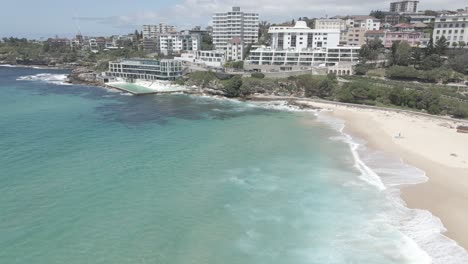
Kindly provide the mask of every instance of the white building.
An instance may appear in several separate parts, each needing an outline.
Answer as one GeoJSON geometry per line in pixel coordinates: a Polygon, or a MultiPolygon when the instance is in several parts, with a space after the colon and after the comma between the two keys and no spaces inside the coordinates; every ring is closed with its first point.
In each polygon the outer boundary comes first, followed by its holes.
{"type": "Polygon", "coordinates": [[[284,71],[299,70],[316,66],[327,66],[336,65],[342,63],[347,63],[354,64],[358,62],[359,53],[360,47],[326,47],[301,51],[291,50],[278,50],[266,47],[251,51],[249,56],[244,65],[244,69],[258,71],[284,71]]]}
{"type": "Polygon", "coordinates": [[[360,47],[339,46],[340,34],[340,30],[329,30],[309,29],[304,21],[298,21],[295,26],[282,26],[270,27],[269,32],[272,36],[272,47],[266,47],[264,46],[251,51],[244,65],[244,69],[258,71],[282,71],[301,70],[316,66],[326,66],[339,64],[341,62],[352,63],[357,64],[360,47]]]}
{"type": "Polygon", "coordinates": [[[433,35],[433,39],[434,43],[444,35],[450,47],[454,47],[452,43],[457,43],[457,46],[461,42],[468,43],[468,13],[461,13],[456,15],[447,15],[436,18],[434,26],[433,35]]]}
{"type": "Polygon", "coordinates": [[[347,26],[350,27],[360,28],[364,28],[367,30],[379,30],[381,25],[379,24],[381,24],[380,20],[375,18],[375,17],[370,16],[361,15],[357,16],[353,16],[347,19],[346,22],[347,26]]]}
{"type": "Polygon", "coordinates": [[[195,51],[199,50],[201,43],[201,36],[197,34],[163,34],[159,36],[159,50],[161,54],[168,55],[174,53],[179,53],[183,51],[195,51]]]}
{"type": "Polygon", "coordinates": [[[198,65],[211,67],[216,68],[222,68],[226,61],[225,54],[225,50],[212,50],[208,51],[194,51],[190,52],[182,53],[180,57],[173,58],[178,61],[189,62],[187,63],[198,65]]]}
{"type": "Polygon", "coordinates": [[[241,61],[243,60],[244,46],[240,38],[234,38],[228,42],[228,45],[226,51],[226,60],[229,61],[241,61]]]}
{"type": "Polygon", "coordinates": [[[241,12],[240,7],[233,7],[231,12],[223,13],[216,13],[213,17],[213,43],[217,49],[227,49],[228,41],[234,38],[240,38],[244,44],[252,44],[258,42],[259,22],[259,15],[256,13],[249,13],[241,12]]]}
{"type": "Polygon", "coordinates": [[[416,13],[417,11],[417,6],[419,2],[420,1],[401,1],[397,2],[391,2],[390,5],[390,12],[397,12],[401,14],[410,13],[416,13]]]}
{"type": "Polygon", "coordinates": [[[329,30],[346,30],[347,26],[346,25],[346,21],[342,19],[338,18],[322,18],[320,19],[316,19],[314,28],[316,29],[329,30]]]}
{"type": "Polygon", "coordinates": [[[292,49],[297,51],[316,48],[338,46],[340,38],[340,30],[332,30],[312,29],[308,27],[305,21],[297,21],[294,26],[278,26],[270,27],[268,32],[271,34],[272,49],[283,50],[292,49]]]}
{"type": "Polygon", "coordinates": [[[169,33],[173,33],[177,32],[175,27],[173,26],[162,23],[154,25],[143,25],[143,38],[146,39],[153,39],[158,37],[159,35],[169,33]]]}
{"type": "Polygon", "coordinates": [[[180,61],[172,60],[159,60],[137,59],[124,59],[124,60],[112,62],[109,62],[109,71],[105,73],[108,76],[130,79],[155,80],[174,80],[178,78],[182,75],[182,66],[180,61]]]}

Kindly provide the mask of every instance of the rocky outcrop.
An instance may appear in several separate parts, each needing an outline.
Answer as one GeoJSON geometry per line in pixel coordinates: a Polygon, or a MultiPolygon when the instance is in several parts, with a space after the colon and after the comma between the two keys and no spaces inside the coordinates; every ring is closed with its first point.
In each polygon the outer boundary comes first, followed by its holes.
{"type": "Polygon", "coordinates": [[[98,74],[94,71],[88,68],[84,67],[75,67],[77,68],[73,69],[71,73],[69,74],[67,82],[74,84],[78,84],[97,85],[102,85],[102,83],[97,79],[98,74]]]}

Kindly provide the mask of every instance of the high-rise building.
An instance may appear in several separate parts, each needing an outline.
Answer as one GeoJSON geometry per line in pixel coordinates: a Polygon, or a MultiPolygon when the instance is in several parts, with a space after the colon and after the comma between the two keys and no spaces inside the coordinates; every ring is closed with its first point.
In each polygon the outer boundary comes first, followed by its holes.
{"type": "Polygon", "coordinates": [[[409,13],[416,13],[417,11],[417,6],[419,2],[420,1],[401,1],[397,2],[391,2],[390,5],[390,12],[397,12],[402,14],[409,13]]]}
{"type": "Polygon", "coordinates": [[[227,50],[228,42],[234,38],[239,38],[243,44],[252,44],[258,42],[259,22],[259,15],[256,13],[246,13],[241,11],[240,7],[233,7],[232,11],[225,13],[217,13],[213,15],[213,43],[217,49],[227,50]]]}
{"type": "Polygon", "coordinates": [[[159,35],[169,33],[173,33],[177,32],[175,27],[173,26],[162,23],[158,23],[160,24],[152,25],[143,25],[143,38],[146,39],[153,39],[158,37],[159,35]]]}

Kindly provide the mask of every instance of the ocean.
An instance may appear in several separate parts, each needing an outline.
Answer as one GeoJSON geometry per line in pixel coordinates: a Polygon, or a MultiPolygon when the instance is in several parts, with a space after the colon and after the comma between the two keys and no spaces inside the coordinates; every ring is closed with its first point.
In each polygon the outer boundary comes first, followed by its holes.
{"type": "Polygon", "coordinates": [[[426,211],[408,209],[400,199],[397,185],[426,181],[424,172],[404,164],[397,158],[366,149],[365,143],[344,134],[342,122],[312,111],[298,111],[275,103],[251,103],[225,99],[177,94],[136,96],[104,88],[64,84],[67,71],[6,67],[0,67],[0,263],[72,264],[93,263],[201,263],[205,264],[320,263],[465,263],[466,252],[440,233],[445,230],[439,220],[426,211]]]}

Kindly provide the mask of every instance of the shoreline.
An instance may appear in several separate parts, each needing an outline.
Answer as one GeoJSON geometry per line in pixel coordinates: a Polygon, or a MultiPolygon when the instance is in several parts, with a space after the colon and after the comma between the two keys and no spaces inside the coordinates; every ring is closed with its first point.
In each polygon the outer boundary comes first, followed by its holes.
{"type": "Polygon", "coordinates": [[[468,218],[468,195],[466,191],[468,185],[468,135],[457,133],[455,129],[439,125],[446,121],[437,117],[428,117],[377,109],[365,109],[329,103],[308,102],[313,106],[331,110],[326,115],[343,120],[345,124],[344,132],[356,138],[365,140],[367,148],[400,157],[404,163],[425,171],[428,181],[423,183],[399,186],[400,195],[408,208],[413,209],[422,209],[428,211],[441,220],[446,230],[441,234],[451,239],[466,250],[468,246],[468,230],[466,222],[468,218]],[[445,148],[444,144],[453,150],[458,146],[456,156],[447,155],[447,158],[440,157],[440,151],[445,148]],[[403,138],[396,138],[392,135],[404,128],[403,138]],[[415,151],[410,148],[427,141],[425,146],[415,151]],[[464,142],[466,150],[462,151],[464,142]],[[391,123],[384,126],[385,121],[391,123]],[[428,153],[421,154],[424,150],[428,153]],[[419,139],[413,138],[419,135],[419,139]]]}
{"type": "Polygon", "coordinates": [[[75,68],[75,66],[57,66],[39,65],[32,65],[14,64],[0,64],[0,67],[17,68],[29,68],[34,69],[53,70],[71,70],[75,68]]]}

